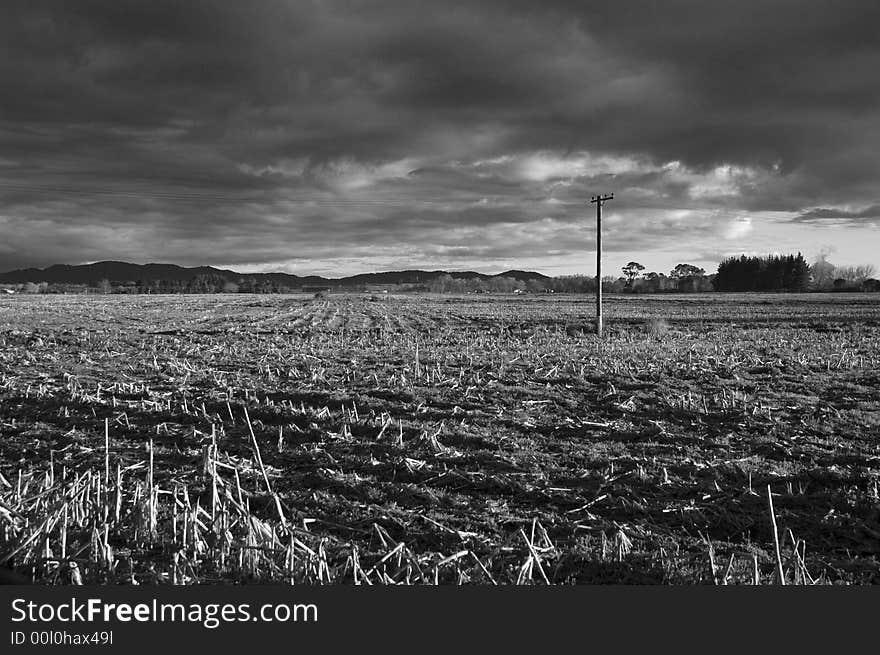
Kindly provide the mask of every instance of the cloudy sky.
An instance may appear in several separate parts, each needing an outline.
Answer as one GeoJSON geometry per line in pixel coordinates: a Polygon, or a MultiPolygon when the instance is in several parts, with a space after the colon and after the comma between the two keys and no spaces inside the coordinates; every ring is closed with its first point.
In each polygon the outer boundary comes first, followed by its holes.
{"type": "Polygon", "coordinates": [[[413,267],[495,272],[514,267],[554,274],[594,272],[594,215],[591,194],[615,193],[605,209],[606,271],[634,259],[659,272],[686,261],[711,269],[730,254],[802,251],[809,259],[824,250],[836,264],[880,264],[880,37],[880,4],[876,0],[616,1],[298,1],[85,0],[53,2],[2,0],[0,27],[0,269],[113,259],[336,275],[413,267]]]}

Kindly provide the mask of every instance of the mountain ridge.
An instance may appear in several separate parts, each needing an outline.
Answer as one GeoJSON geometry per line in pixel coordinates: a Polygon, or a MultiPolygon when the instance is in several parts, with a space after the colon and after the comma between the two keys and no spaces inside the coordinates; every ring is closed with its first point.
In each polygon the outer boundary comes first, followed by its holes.
{"type": "Polygon", "coordinates": [[[219,276],[231,282],[243,279],[264,280],[293,287],[302,286],[319,286],[344,287],[371,284],[417,284],[430,282],[444,275],[449,275],[456,279],[488,279],[510,277],[521,281],[550,279],[546,275],[536,272],[513,269],[496,274],[488,274],[471,271],[453,271],[412,269],[363,273],[336,278],[313,275],[301,276],[284,272],[240,273],[232,270],[207,266],[185,267],[174,264],[155,263],[141,264],[110,260],[81,265],[55,264],[42,269],[36,268],[17,269],[0,273],[0,283],[15,283],[96,284],[106,279],[111,282],[138,281],[142,280],[189,281],[201,275],[219,276]]]}

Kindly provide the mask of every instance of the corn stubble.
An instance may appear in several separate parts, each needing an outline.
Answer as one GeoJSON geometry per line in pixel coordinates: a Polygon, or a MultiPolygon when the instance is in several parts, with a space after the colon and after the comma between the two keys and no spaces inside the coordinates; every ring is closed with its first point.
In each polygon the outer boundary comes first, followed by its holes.
{"type": "Polygon", "coordinates": [[[0,563],[47,584],[190,584],[272,582],[291,584],[525,584],[602,583],[804,584],[877,581],[879,452],[869,435],[880,426],[879,400],[869,390],[880,360],[880,311],[875,304],[827,299],[793,307],[785,298],[759,309],[741,299],[663,300],[664,304],[609,299],[609,333],[603,341],[574,328],[586,307],[584,299],[395,297],[372,303],[354,295],[324,298],[226,296],[218,298],[17,298],[0,306],[0,563]]]}

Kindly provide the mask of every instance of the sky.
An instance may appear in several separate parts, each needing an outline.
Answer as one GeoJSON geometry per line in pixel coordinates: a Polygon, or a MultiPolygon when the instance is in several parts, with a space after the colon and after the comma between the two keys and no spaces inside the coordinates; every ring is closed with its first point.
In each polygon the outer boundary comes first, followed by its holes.
{"type": "Polygon", "coordinates": [[[595,208],[591,195],[613,193],[603,212],[603,271],[614,273],[631,260],[665,273],[678,263],[694,263],[711,272],[730,255],[801,252],[810,260],[823,253],[837,265],[880,264],[880,37],[880,4],[876,0],[588,1],[263,0],[259,2],[154,0],[3,1],[0,15],[0,270],[112,260],[222,266],[245,272],[272,271],[333,276],[410,268],[497,272],[514,268],[551,274],[595,274],[595,208]]]}

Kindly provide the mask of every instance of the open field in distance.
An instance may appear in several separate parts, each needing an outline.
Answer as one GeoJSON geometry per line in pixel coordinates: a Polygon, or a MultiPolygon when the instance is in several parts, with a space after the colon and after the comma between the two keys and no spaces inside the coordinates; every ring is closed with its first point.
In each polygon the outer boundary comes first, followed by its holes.
{"type": "Polygon", "coordinates": [[[870,294],[615,296],[606,299],[607,339],[589,334],[595,306],[589,296],[398,295],[242,296],[15,296],[0,298],[0,559],[42,582],[173,583],[260,581],[378,584],[389,583],[770,583],[780,562],[788,583],[880,583],[880,298],[870,294]],[[777,557],[766,493],[769,484],[780,543],[777,557]]]}

